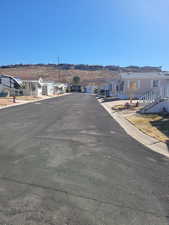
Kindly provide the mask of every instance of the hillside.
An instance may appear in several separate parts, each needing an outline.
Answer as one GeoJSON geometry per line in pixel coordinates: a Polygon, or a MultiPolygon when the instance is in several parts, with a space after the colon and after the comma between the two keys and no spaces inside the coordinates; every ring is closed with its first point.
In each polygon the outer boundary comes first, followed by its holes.
{"type": "Polygon", "coordinates": [[[81,80],[82,83],[103,83],[105,79],[109,79],[119,75],[119,71],[124,72],[144,72],[161,71],[161,67],[139,67],[135,66],[125,67],[114,66],[84,65],[61,64],[58,65],[56,64],[48,64],[46,65],[42,64],[30,65],[26,65],[18,64],[20,65],[16,65],[2,66],[0,68],[0,74],[5,74],[17,77],[23,79],[37,79],[41,77],[46,80],[50,80],[64,82],[71,82],[73,77],[75,76],[79,76],[81,80]]]}

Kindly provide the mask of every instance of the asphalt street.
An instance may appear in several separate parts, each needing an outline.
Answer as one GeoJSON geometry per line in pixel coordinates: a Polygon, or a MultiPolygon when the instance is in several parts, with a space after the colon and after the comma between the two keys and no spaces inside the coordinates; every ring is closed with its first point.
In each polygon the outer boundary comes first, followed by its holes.
{"type": "Polygon", "coordinates": [[[72,94],[72,95],[56,98],[0,110],[0,225],[121,225],[169,225],[169,159],[154,152],[148,149],[127,135],[123,129],[116,123],[97,101],[94,96],[83,94],[72,94]]]}

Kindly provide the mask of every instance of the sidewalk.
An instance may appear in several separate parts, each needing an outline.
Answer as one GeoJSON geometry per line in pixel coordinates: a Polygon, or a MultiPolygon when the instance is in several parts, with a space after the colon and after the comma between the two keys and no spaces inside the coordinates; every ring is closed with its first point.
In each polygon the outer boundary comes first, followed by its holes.
{"type": "Polygon", "coordinates": [[[17,99],[17,96],[16,99],[16,103],[13,103],[12,101],[12,97],[10,100],[8,105],[8,103],[3,106],[2,107],[0,103],[0,110],[5,108],[9,108],[12,107],[26,104],[36,102],[42,101],[48,99],[59,97],[71,94],[69,93],[63,93],[65,94],[61,94],[54,96],[43,96],[34,100],[29,100],[17,99]]]}
{"type": "Polygon", "coordinates": [[[120,125],[126,132],[127,134],[131,136],[139,142],[141,143],[150,149],[161,154],[167,156],[165,157],[169,157],[169,150],[168,146],[164,143],[154,138],[147,135],[142,132],[128,121],[129,120],[126,120],[124,116],[118,112],[113,112],[111,108],[112,107],[112,103],[115,105],[117,103],[113,102],[101,103],[100,101],[99,101],[101,104],[108,112],[120,125]]]}

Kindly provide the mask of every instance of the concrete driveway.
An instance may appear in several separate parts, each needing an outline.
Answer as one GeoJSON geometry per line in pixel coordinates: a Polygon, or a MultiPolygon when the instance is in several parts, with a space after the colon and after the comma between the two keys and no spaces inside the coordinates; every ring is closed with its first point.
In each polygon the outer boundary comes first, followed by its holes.
{"type": "Polygon", "coordinates": [[[94,96],[82,94],[74,94],[72,95],[43,101],[1,110],[0,113],[0,224],[15,225],[169,225],[169,160],[158,154],[150,151],[127,135],[102,107],[98,103],[94,96]]]}

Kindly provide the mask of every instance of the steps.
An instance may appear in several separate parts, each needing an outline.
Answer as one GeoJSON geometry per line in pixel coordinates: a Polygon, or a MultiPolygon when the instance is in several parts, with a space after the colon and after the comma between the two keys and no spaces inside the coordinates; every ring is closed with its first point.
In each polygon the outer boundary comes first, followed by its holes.
{"type": "Polygon", "coordinates": [[[145,105],[146,106],[142,108],[139,112],[144,114],[145,113],[149,111],[147,110],[149,110],[155,106],[155,105],[159,104],[159,101],[154,101],[156,102],[153,102],[149,104],[145,105]]]}
{"type": "Polygon", "coordinates": [[[160,93],[159,93],[153,89],[152,89],[148,91],[139,99],[144,101],[143,102],[145,103],[145,105],[140,111],[140,113],[145,113],[150,109],[159,103],[161,98],[160,95],[160,93]]]}

